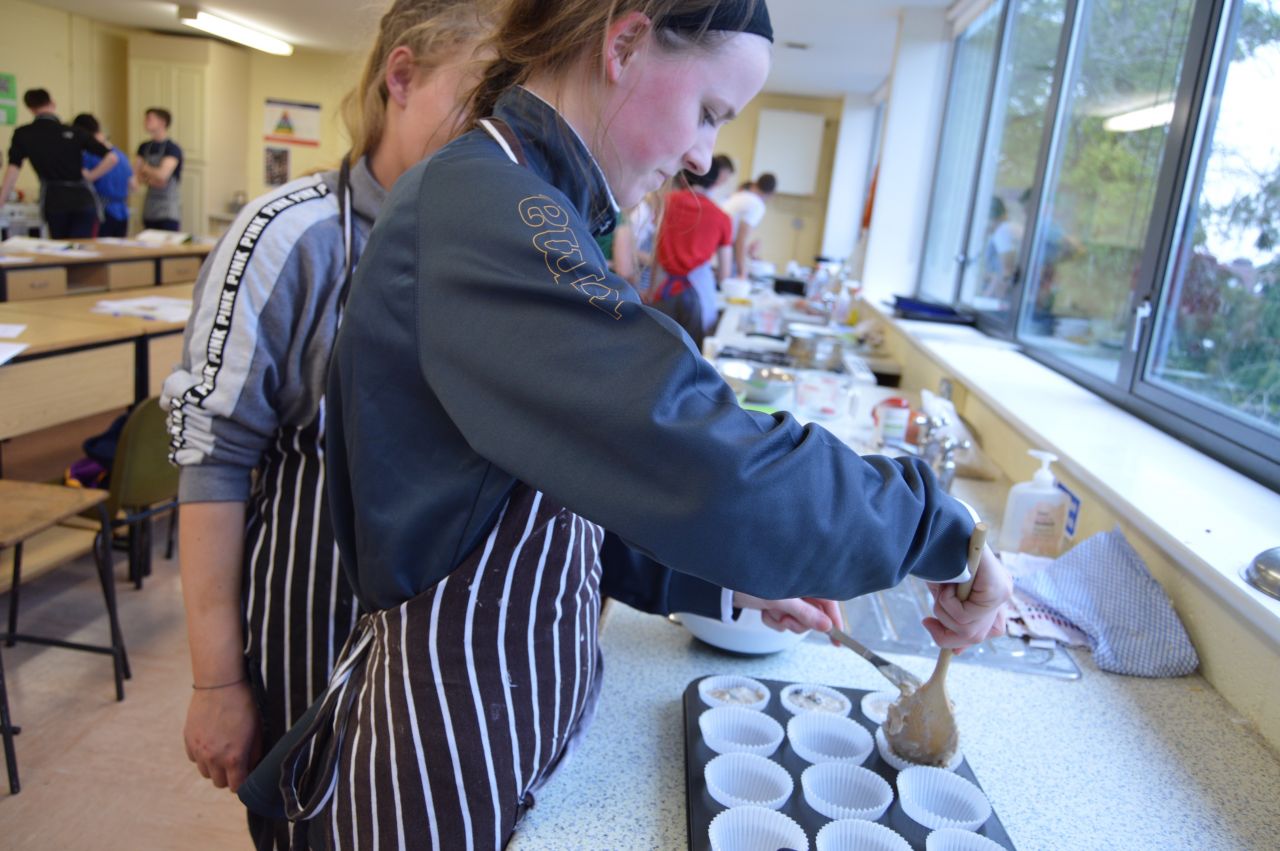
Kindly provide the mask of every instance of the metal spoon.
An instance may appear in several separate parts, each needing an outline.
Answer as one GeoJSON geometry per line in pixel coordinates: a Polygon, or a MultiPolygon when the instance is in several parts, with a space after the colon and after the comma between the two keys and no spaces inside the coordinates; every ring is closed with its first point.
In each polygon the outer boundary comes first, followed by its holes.
{"type": "MultiPolygon", "coordinates": [[[[940,652],[933,675],[919,690],[911,691],[905,688],[901,697],[890,706],[884,728],[886,737],[894,752],[904,759],[917,764],[946,766],[958,750],[959,735],[951,703],[945,691],[945,679],[953,653],[944,647],[940,652]]],[[[986,523],[978,522],[971,536],[968,560],[970,579],[957,588],[957,598],[962,602],[968,598],[987,537],[986,523]]]]}

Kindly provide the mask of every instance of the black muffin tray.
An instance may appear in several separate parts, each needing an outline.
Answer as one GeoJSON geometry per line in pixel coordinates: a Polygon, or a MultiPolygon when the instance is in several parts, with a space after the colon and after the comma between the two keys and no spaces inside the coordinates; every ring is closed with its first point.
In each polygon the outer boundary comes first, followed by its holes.
{"type": "MultiPolygon", "coordinates": [[[[688,843],[689,851],[710,851],[708,828],[711,820],[726,808],[711,797],[705,785],[704,772],[706,764],[717,755],[702,739],[698,718],[707,708],[697,691],[701,677],[688,684],[682,702],[684,721],[688,843]]],[[[792,795],[780,810],[800,824],[808,836],[810,849],[814,848],[816,833],[831,820],[812,809],[805,800],[801,784],[801,774],[810,765],[791,750],[789,742],[786,738],[770,758],[791,773],[794,784],[792,795]]],[[[906,815],[898,800],[896,779],[898,771],[882,759],[876,749],[862,765],[883,777],[894,790],[894,802],[878,822],[897,832],[915,849],[924,850],[929,830],[906,815]]],[[[763,711],[781,723],[784,729],[793,716],[781,705],[780,694],[791,682],[758,679],[771,690],[770,701],[763,711]]],[[[862,713],[860,703],[866,691],[831,686],[851,700],[853,709],[848,716],[863,726],[874,736],[877,726],[862,713]]],[[[994,810],[991,818],[976,832],[1012,851],[1016,849],[994,810]]],[[[982,788],[966,760],[954,772],[982,788]]]]}

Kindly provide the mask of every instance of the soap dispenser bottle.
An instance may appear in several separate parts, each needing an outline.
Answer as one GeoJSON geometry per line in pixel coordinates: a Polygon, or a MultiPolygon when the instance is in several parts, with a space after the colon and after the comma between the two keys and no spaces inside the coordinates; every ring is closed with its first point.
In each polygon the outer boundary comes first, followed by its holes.
{"type": "Polygon", "coordinates": [[[1008,497],[999,539],[1000,550],[1021,552],[1038,556],[1055,557],[1060,554],[1065,531],[1069,500],[1067,494],[1056,487],[1050,464],[1058,458],[1049,452],[1031,449],[1028,454],[1040,460],[1041,466],[1030,481],[1020,483],[1013,486],[1008,497]]]}

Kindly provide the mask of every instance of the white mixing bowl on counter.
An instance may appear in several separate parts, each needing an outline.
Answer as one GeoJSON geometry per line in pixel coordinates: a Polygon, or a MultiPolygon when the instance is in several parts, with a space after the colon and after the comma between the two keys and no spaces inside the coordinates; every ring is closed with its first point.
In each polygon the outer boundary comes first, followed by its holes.
{"type": "Polygon", "coordinates": [[[717,619],[686,613],[672,615],[671,620],[680,623],[698,639],[717,648],[744,655],[762,655],[775,653],[791,648],[805,639],[808,634],[776,630],[764,624],[758,610],[742,609],[736,621],[727,624],[717,619]]]}

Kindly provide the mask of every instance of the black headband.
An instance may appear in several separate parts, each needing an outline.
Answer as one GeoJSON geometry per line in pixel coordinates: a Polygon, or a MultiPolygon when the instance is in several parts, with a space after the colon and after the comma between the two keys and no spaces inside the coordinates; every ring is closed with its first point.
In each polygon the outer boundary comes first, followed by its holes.
{"type": "Polygon", "coordinates": [[[701,12],[668,15],[660,21],[660,28],[683,31],[723,31],[751,33],[773,41],[773,32],[766,0],[724,0],[701,12]]]}

